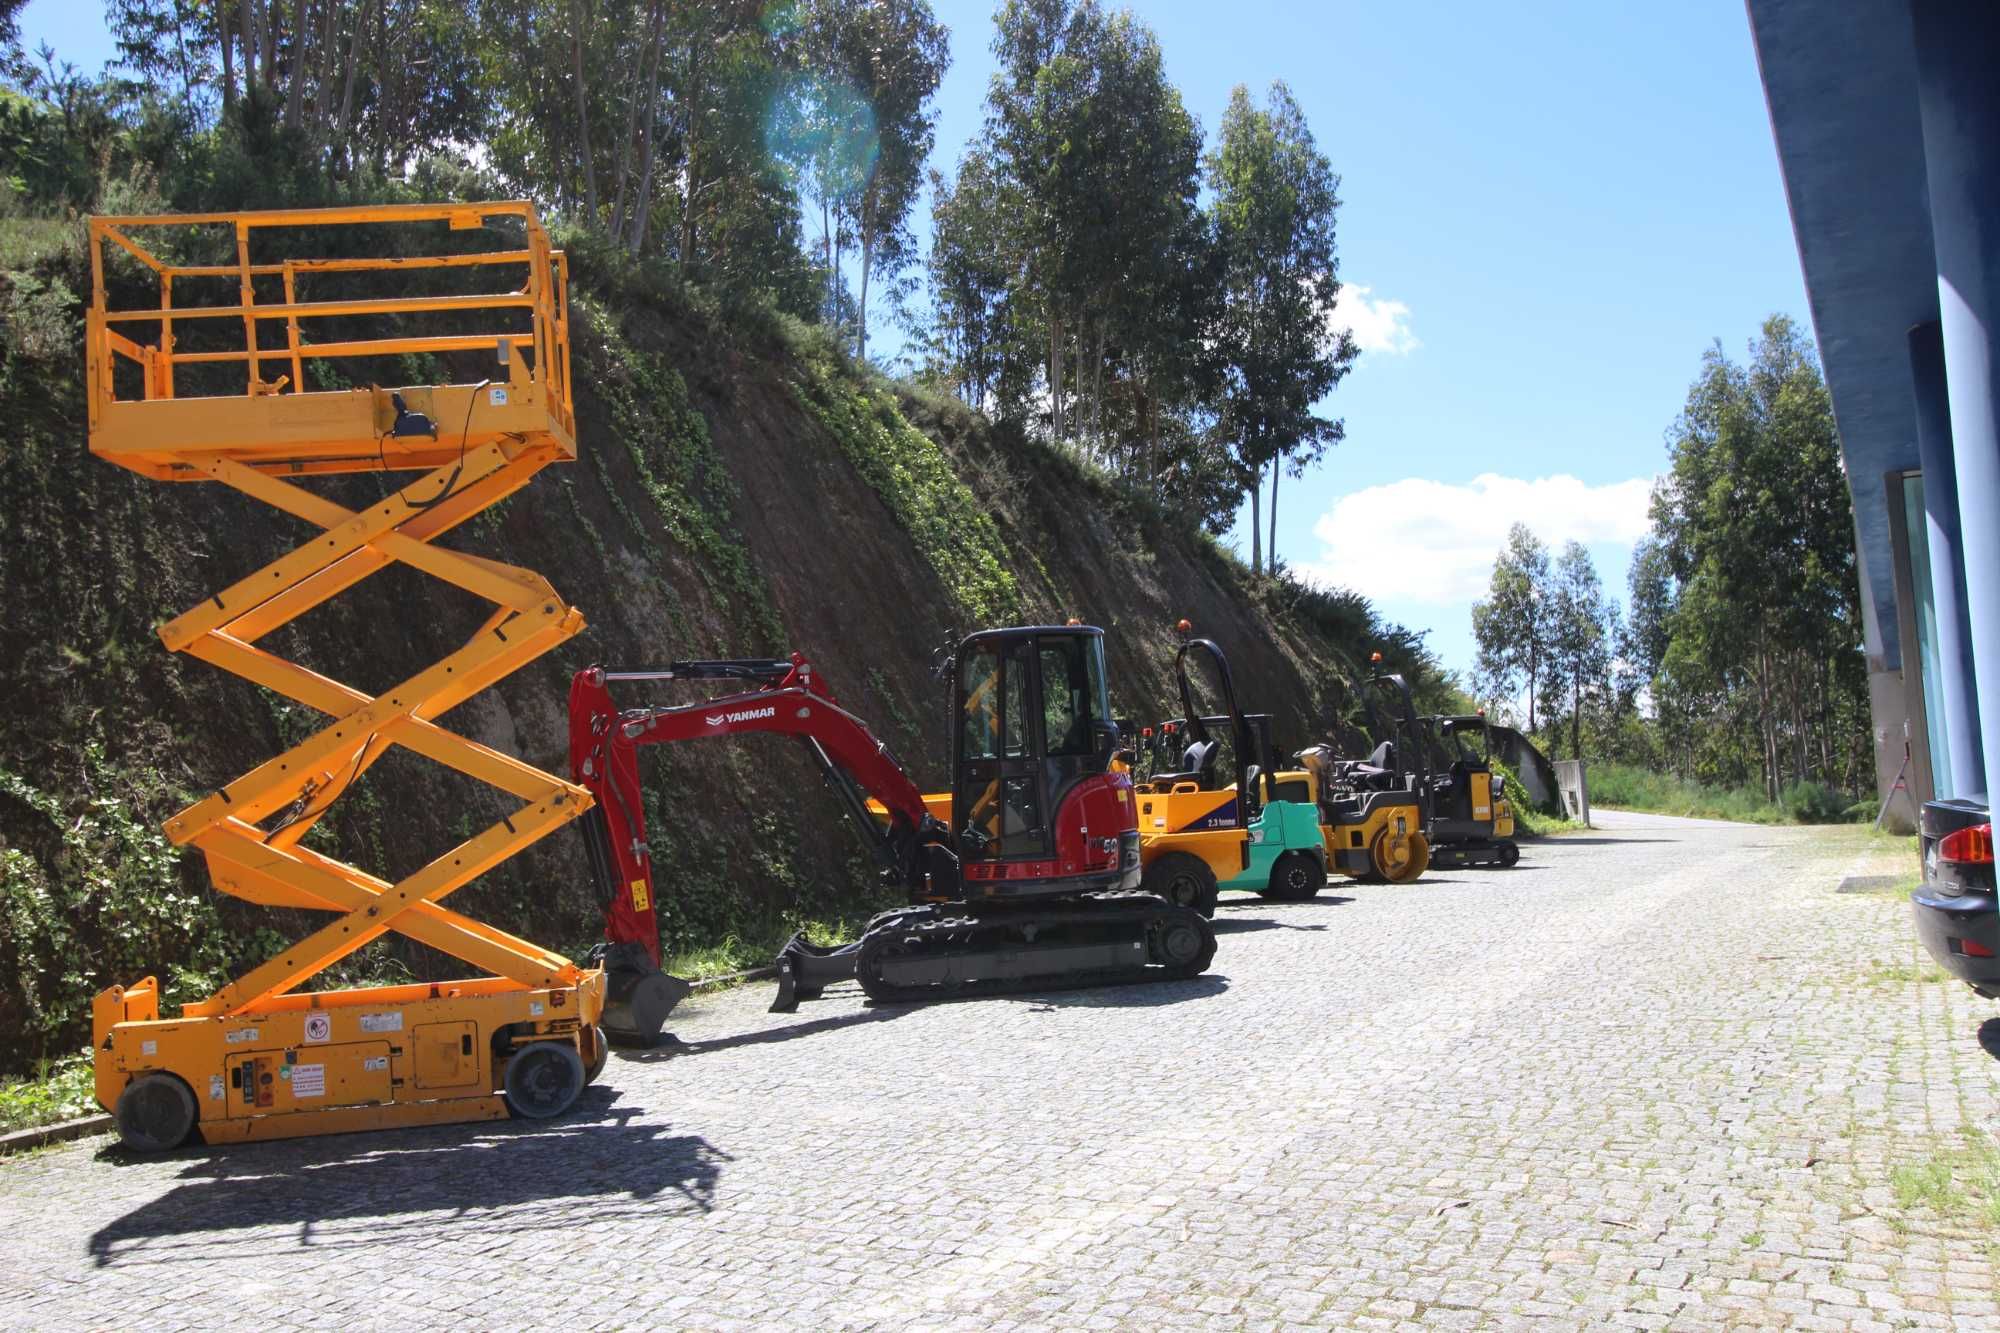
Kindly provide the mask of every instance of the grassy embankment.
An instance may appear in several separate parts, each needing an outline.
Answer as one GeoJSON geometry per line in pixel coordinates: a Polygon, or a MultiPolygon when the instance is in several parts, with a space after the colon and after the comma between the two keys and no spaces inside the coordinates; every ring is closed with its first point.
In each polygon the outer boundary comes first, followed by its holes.
{"type": "Polygon", "coordinates": [[[1777,801],[1771,801],[1761,789],[1750,787],[1721,787],[1617,763],[1591,764],[1588,773],[1590,801],[1596,807],[1763,824],[1841,824],[1873,820],[1878,806],[1871,800],[1859,801],[1817,783],[1803,782],[1784,787],[1777,801]]]}

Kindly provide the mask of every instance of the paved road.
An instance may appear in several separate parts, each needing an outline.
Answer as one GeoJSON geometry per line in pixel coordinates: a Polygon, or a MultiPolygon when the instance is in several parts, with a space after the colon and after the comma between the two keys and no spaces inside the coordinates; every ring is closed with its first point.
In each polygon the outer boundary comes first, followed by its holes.
{"type": "Polygon", "coordinates": [[[851,994],[771,1017],[764,986],[707,998],[677,1017],[681,1054],[616,1059],[583,1113],[546,1128],[449,1128],[125,1159],[99,1139],[0,1166],[0,1325],[27,1327],[512,1326],[1086,1328],[1452,1327],[1787,1324],[1802,1328],[1999,1327],[1993,1247],[1966,1224],[1897,1213],[1888,1171],[1957,1143],[1960,1127],[1995,1123],[1996,1064],[1977,1039],[1992,1007],[1951,986],[1895,979],[1917,961],[1902,907],[1892,897],[1834,894],[1841,876],[1870,866],[1857,834],[1665,825],[1533,844],[1516,871],[1463,871],[1404,887],[1359,887],[1308,904],[1227,906],[1215,974],[1183,985],[872,1011],[851,994]]]}

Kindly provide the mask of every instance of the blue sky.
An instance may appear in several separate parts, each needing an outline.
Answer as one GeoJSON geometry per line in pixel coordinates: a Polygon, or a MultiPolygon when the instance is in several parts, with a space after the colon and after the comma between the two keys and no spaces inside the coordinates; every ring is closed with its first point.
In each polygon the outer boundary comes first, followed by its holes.
{"type": "MultiPolygon", "coordinates": [[[[1510,522],[1524,520],[1551,541],[1586,540],[1612,593],[1622,597],[1631,541],[1644,529],[1645,489],[1665,464],[1662,438],[1711,339],[1738,356],[1767,313],[1808,314],[1748,28],[1740,0],[1659,6],[1595,3],[1447,6],[1174,0],[1133,6],[1160,36],[1169,74],[1207,131],[1215,128],[1233,85],[1288,81],[1343,181],[1339,239],[1345,315],[1365,351],[1326,408],[1346,420],[1347,438],[1312,475],[1283,483],[1278,549],[1293,566],[1367,593],[1388,616],[1421,630],[1449,668],[1466,670],[1474,657],[1468,612],[1510,522]]],[[[989,0],[932,0],[952,34],[954,65],[940,93],[937,164],[947,171],[981,127],[992,27],[989,0]]],[[[27,46],[46,38],[79,67],[94,68],[111,53],[96,4],[31,0],[21,19],[27,46]]]]}
{"type": "MultiPolygon", "coordinates": [[[[1365,350],[1326,408],[1346,421],[1347,439],[1309,476],[1281,486],[1279,553],[1295,566],[1368,594],[1389,617],[1423,630],[1448,668],[1468,670],[1474,657],[1469,615],[1509,524],[1521,519],[1553,541],[1586,540],[1612,593],[1623,599],[1631,542],[1644,528],[1646,490],[1665,462],[1664,436],[1713,338],[1738,356],[1766,314],[1808,312],[1745,12],[1739,0],[1659,6],[1595,3],[1408,5],[1171,0],[1133,6],[1159,36],[1170,77],[1211,134],[1235,85],[1287,81],[1343,181],[1338,245],[1351,322],[1365,350]]],[[[946,170],[980,129],[991,60],[991,4],[932,0],[953,34],[954,65],[939,96],[938,160],[946,170]]]]}

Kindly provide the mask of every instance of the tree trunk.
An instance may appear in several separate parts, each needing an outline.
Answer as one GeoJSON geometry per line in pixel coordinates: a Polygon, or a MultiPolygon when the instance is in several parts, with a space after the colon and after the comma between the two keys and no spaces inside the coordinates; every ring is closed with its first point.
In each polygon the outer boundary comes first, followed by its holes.
{"type": "Polygon", "coordinates": [[[875,240],[877,200],[872,186],[874,174],[879,171],[878,167],[871,171],[871,188],[864,191],[859,222],[860,268],[860,280],[857,310],[857,360],[866,361],[868,311],[868,297],[875,240]]]}
{"type": "MultiPolygon", "coordinates": [[[[352,156],[348,149],[348,133],[351,122],[354,94],[361,62],[361,46],[370,11],[371,0],[363,0],[354,17],[354,25],[349,41],[336,129],[331,142],[338,145],[351,166],[352,156]]],[[[384,0],[372,0],[378,4],[384,0]]]]}
{"type": "Polygon", "coordinates": [[[222,93],[224,119],[233,116],[236,103],[236,83],[227,0],[216,0],[216,9],[223,84],[222,93]]]}
{"type": "Polygon", "coordinates": [[[686,80],[680,92],[680,100],[683,107],[683,202],[679,260],[684,272],[692,265],[698,239],[695,209],[700,188],[699,177],[700,130],[699,107],[706,94],[702,82],[703,32],[697,30],[690,35],[686,80]]]}
{"type": "Polygon", "coordinates": [[[1536,705],[1538,692],[1539,642],[1536,636],[1540,630],[1535,629],[1530,632],[1528,675],[1528,730],[1531,735],[1536,731],[1536,705]]]}
{"type": "Polygon", "coordinates": [[[1252,473],[1254,478],[1250,487],[1251,511],[1251,533],[1253,541],[1252,558],[1252,569],[1253,575],[1261,573],[1263,561],[1262,548],[1262,525],[1261,468],[1252,473]]]}
{"type": "Polygon", "coordinates": [[[1093,422],[1092,431],[1098,450],[1102,455],[1105,451],[1103,424],[1103,375],[1108,335],[1106,316],[1100,314],[1098,325],[1097,351],[1093,368],[1093,422]]]}
{"type": "Polygon", "coordinates": [[[295,0],[293,15],[293,42],[292,57],[288,70],[288,85],[284,123],[287,130],[296,130],[300,122],[303,106],[303,96],[306,79],[306,63],[309,52],[307,38],[310,31],[307,10],[307,0],[295,0]]]}
{"type": "Polygon", "coordinates": [[[1277,524],[1279,483],[1283,455],[1281,450],[1273,459],[1272,467],[1269,538],[1267,546],[1268,567],[1275,574],[1277,558],[1277,524]]]}
{"type": "Polygon", "coordinates": [[[577,136],[583,172],[587,226],[594,229],[600,225],[598,214],[598,196],[588,118],[586,87],[584,73],[584,26],[588,16],[586,0],[572,0],[571,14],[572,24],[571,48],[577,122],[577,136]]]}
{"type": "Polygon", "coordinates": [[[316,55],[313,68],[313,106],[310,118],[312,139],[317,144],[324,144],[331,107],[327,92],[335,73],[334,60],[338,53],[338,19],[344,7],[338,0],[327,0],[322,31],[315,47],[316,55]]]}
{"type": "Polygon", "coordinates": [[[1049,330],[1050,338],[1049,361],[1052,437],[1058,444],[1064,438],[1063,401],[1062,389],[1063,379],[1063,354],[1061,344],[1061,319],[1055,308],[1055,303],[1051,299],[1050,306],[1049,330]]]}
{"type": "MultiPolygon", "coordinates": [[[[619,139],[615,170],[615,193],[608,234],[614,245],[622,245],[625,235],[625,213],[630,177],[632,150],[637,134],[637,121],[642,98],[636,86],[629,94],[626,133],[619,139]]],[[[642,56],[641,80],[643,84],[645,60],[642,56]]]]}
{"type": "Polygon", "coordinates": [[[1582,759],[1580,736],[1581,716],[1581,671],[1573,671],[1572,752],[1572,758],[1582,759]]]}
{"type": "Polygon", "coordinates": [[[247,102],[254,94],[257,78],[256,64],[258,47],[256,29],[255,0],[238,0],[243,62],[243,91],[247,102]]]}
{"type": "Polygon", "coordinates": [[[261,50],[260,57],[266,94],[276,94],[276,42],[278,22],[281,12],[278,0],[257,0],[261,34],[261,50]]]}
{"type": "Polygon", "coordinates": [[[662,59],[660,47],[665,15],[665,4],[658,4],[656,10],[650,44],[650,55],[645,94],[640,174],[636,194],[632,207],[636,215],[627,222],[631,235],[629,251],[635,257],[640,256],[649,228],[651,205],[651,181],[655,157],[655,128],[658,117],[658,94],[662,59]]]}

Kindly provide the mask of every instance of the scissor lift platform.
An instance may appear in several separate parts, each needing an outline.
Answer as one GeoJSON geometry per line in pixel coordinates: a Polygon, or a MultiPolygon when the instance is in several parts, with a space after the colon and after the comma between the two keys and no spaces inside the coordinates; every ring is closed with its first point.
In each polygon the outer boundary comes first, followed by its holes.
{"type": "Polygon", "coordinates": [[[163,642],[327,715],[320,730],[169,819],[170,840],[202,850],[216,888],[258,904],[331,913],[327,924],[175,1017],[162,1017],[154,978],[100,992],[93,1006],[97,1096],[135,1148],[169,1148],[194,1132],[222,1141],[561,1112],[602,1065],[603,973],[443,906],[446,896],[589,808],[585,790],[449,731],[436,721],[444,712],[581,630],[584,621],[537,573],[436,546],[432,540],[523,486],[545,465],[575,457],[564,265],[527,202],[91,219],[94,296],[87,320],[91,452],[157,480],[219,482],[305,521],[315,532],[302,546],[223,589],[161,628],[163,642]],[[258,640],[396,561],[492,601],[495,611],[459,650],[373,696],[257,647],[258,640]],[[395,883],[302,846],[299,840],[392,744],[499,788],[519,808],[395,883]],[[485,969],[477,978],[406,986],[302,990],[310,978],[391,930],[485,969]],[[494,358],[484,383],[351,387],[365,375],[474,351],[494,358]],[[299,483],[327,473],[417,472],[353,510],[299,483]],[[113,305],[113,293],[146,292],[147,305],[113,305]],[[374,254],[328,255],[343,239],[374,254]],[[406,330],[424,318],[445,326],[423,334],[406,330]],[[327,288],[331,299],[305,300],[305,287],[327,288]]]}

